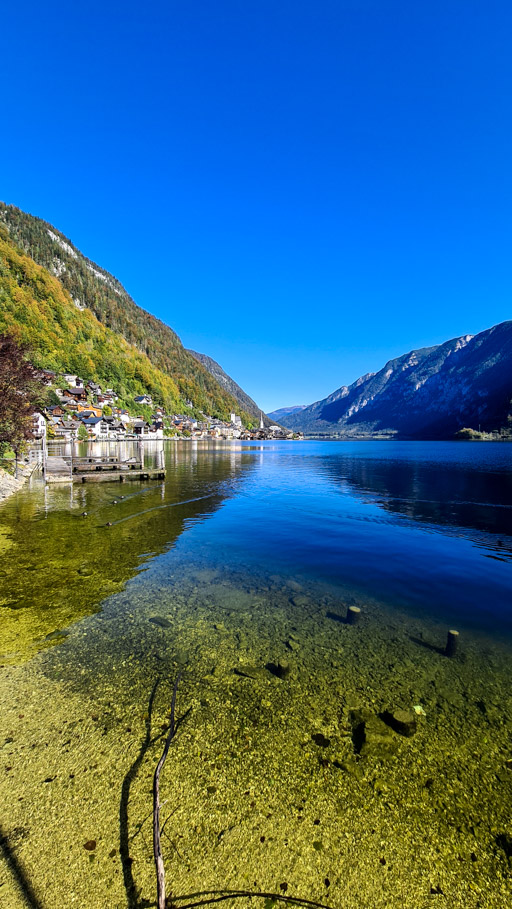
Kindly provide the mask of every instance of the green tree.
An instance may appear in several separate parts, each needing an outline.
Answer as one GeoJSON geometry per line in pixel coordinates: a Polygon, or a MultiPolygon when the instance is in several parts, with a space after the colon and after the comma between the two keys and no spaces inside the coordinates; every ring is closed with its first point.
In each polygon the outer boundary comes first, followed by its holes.
{"type": "Polygon", "coordinates": [[[87,441],[89,437],[88,432],[86,426],[82,423],[79,428],[77,433],[77,437],[79,441],[87,441]]]}
{"type": "Polygon", "coordinates": [[[107,404],[103,406],[102,411],[103,416],[111,416],[112,414],[112,409],[110,405],[107,404]]]}

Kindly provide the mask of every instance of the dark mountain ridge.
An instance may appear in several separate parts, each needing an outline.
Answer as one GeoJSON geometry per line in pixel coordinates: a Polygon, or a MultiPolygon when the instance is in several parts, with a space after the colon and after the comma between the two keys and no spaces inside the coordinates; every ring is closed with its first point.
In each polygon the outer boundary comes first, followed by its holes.
{"type": "Polygon", "coordinates": [[[387,437],[429,439],[449,438],[464,426],[493,432],[510,424],[512,389],[512,321],[506,321],[474,336],[465,335],[432,347],[412,351],[388,362],[379,372],[365,375],[349,386],[342,386],[326,398],[311,405],[299,413],[284,417],[280,421],[289,428],[312,434],[339,435],[350,438],[387,437]]]}

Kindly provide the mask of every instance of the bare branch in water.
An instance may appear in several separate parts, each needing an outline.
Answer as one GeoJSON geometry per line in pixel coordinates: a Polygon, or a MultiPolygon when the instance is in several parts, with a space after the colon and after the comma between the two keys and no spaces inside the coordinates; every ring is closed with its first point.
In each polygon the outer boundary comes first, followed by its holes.
{"type": "Polygon", "coordinates": [[[180,671],[175,681],[172,696],[169,732],[165,744],[164,750],[155,771],[153,783],[153,847],[157,878],[157,903],[158,909],[165,909],[166,904],[165,885],[165,871],[161,849],[160,810],[159,789],[160,775],[166,760],[170,745],[175,733],[175,708],[178,685],[182,674],[180,671]]]}
{"type": "Polygon", "coordinates": [[[293,905],[300,906],[310,907],[310,909],[331,909],[325,904],[303,898],[287,896],[270,892],[264,892],[244,890],[215,890],[213,891],[202,891],[181,896],[174,896],[170,899],[170,903],[177,909],[176,904],[183,900],[195,900],[179,907],[179,909],[190,909],[215,903],[243,897],[250,898],[263,898],[268,900],[285,902],[293,905]],[[205,897],[205,899],[196,899],[200,897],[205,897]]]}
{"type": "MultiPolygon", "coordinates": [[[[160,825],[160,814],[161,806],[159,796],[160,775],[166,760],[170,745],[176,731],[175,718],[175,710],[177,691],[182,672],[180,671],[174,684],[171,706],[169,730],[165,744],[164,750],[155,771],[153,783],[153,847],[157,878],[157,909],[166,909],[165,871],[161,849],[161,837],[164,832],[165,825],[174,812],[169,815],[161,828],[160,825]]],[[[262,898],[276,902],[282,902],[297,906],[302,906],[308,909],[331,909],[324,904],[306,899],[268,892],[241,890],[225,890],[202,891],[179,896],[174,896],[169,899],[168,905],[178,909],[177,904],[181,904],[179,909],[190,909],[237,898],[262,898]]]]}

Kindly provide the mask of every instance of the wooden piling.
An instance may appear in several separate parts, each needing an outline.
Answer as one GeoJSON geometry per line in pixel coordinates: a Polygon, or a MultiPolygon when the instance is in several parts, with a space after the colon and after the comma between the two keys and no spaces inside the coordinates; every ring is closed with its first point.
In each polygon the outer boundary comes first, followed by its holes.
{"type": "Polygon", "coordinates": [[[447,641],[445,649],[445,655],[450,658],[456,655],[459,632],[455,630],[448,630],[447,641]]]}
{"type": "Polygon", "coordinates": [[[354,625],[358,623],[361,615],[361,608],[354,606],[350,606],[347,611],[346,620],[347,624],[354,625]]]}

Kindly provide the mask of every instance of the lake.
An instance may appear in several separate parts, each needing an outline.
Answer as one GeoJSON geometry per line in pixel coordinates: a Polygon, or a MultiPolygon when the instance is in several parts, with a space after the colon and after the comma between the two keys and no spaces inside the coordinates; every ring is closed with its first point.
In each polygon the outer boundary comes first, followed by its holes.
{"type": "MultiPolygon", "coordinates": [[[[35,481],[0,507],[0,673],[1,825],[0,904],[9,907],[140,907],[156,905],[151,823],[152,777],[164,744],[174,679],[182,671],[177,700],[178,727],[161,780],[167,883],[177,909],[200,902],[199,892],[239,890],[293,897],[332,907],[512,906],[510,859],[512,852],[512,446],[503,443],[290,442],[247,443],[165,442],[166,481],[45,486],[35,481]],[[449,629],[459,631],[457,654],[449,659],[444,650],[449,629]],[[358,624],[346,623],[347,608],[360,608],[358,624]]],[[[229,896],[226,906],[273,905],[272,899],[229,896]]],[[[156,444],[147,443],[147,459],[160,457],[156,444]]]]}

